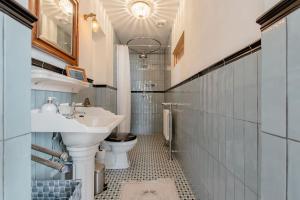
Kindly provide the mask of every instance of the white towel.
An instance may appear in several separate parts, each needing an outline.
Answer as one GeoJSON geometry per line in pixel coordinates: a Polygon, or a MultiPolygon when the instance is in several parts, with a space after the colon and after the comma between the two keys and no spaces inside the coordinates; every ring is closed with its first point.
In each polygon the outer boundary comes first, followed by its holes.
{"type": "Polygon", "coordinates": [[[164,109],[163,112],[163,133],[166,140],[169,141],[169,136],[170,132],[169,134],[170,128],[169,126],[170,122],[170,111],[168,109],[164,109]]]}

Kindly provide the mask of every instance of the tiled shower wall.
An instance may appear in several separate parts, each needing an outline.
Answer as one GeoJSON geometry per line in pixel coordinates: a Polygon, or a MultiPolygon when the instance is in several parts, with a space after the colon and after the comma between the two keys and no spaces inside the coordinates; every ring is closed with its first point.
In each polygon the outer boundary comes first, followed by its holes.
{"type": "Polygon", "coordinates": [[[138,54],[132,53],[130,55],[131,78],[132,102],[131,107],[132,111],[131,120],[131,132],[135,134],[149,134],[162,133],[162,104],[164,101],[164,94],[165,86],[164,88],[165,56],[164,51],[154,54],[148,54],[148,57],[145,59],[140,59],[138,54]],[[144,90],[147,93],[143,93],[144,90]]]}
{"type": "MultiPolygon", "coordinates": [[[[97,88],[92,87],[83,90],[76,94],[61,92],[57,92],[34,90],[31,91],[31,109],[39,108],[47,101],[47,97],[55,97],[58,103],[63,103],[82,102],[87,96],[90,100],[92,105],[103,107],[103,108],[112,112],[116,112],[116,90],[109,88],[105,87],[97,88]]],[[[61,141],[61,136],[52,141],[53,133],[32,133],[32,144],[36,144],[50,149],[61,150],[65,147],[61,141]]],[[[32,179],[36,180],[51,179],[64,178],[64,175],[56,173],[56,171],[52,169],[36,163],[35,162],[31,162],[32,167],[31,168],[32,179]]],[[[50,159],[51,157],[45,154],[39,153],[35,151],[32,151],[33,154],[46,159],[50,159]]]]}
{"type": "Polygon", "coordinates": [[[138,93],[132,93],[131,98],[132,96],[132,112],[131,125],[132,133],[137,134],[151,134],[162,133],[162,104],[164,101],[164,93],[147,93],[143,95],[144,94],[138,93]]]}
{"type": "Polygon", "coordinates": [[[299,24],[300,18],[300,11],[299,9],[282,20],[270,27],[262,33],[262,116],[261,134],[262,138],[261,146],[262,150],[261,177],[262,177],[261,188],[262,199],[283,200],[293,200],[300,199],[300,161],[299,157],[300,149],[300,97],[299,93],[300,83],[300,28],[299,24]]]}
{"type": "Polygon", "coordinates": [[[260,118],[259,119],[260,101],[259,103],[260,86],[261,52],[256,52],[218,69],[208,73],[182,85],[166,93],[166,101],[173,102],[182,103],[183,105],[174,108],[174,135],[176,155],[179,159],[185,173],[198,199],[205,200],[215,199],[220,200],[257,200],[259,196],[259,161],[258,150],[260,118]]]}

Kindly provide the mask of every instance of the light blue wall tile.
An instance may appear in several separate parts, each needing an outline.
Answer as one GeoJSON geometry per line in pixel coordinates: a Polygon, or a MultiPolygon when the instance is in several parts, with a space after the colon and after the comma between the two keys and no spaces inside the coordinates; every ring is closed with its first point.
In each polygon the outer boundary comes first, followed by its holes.
{"type": "Polygon", "coordinates": [[[239,179],[235,178],[234,185],[234,200],[244,200],[245,194],[245,187],[243,183],[243,181],[242,183],[239,179]]]}
{"type": "Polygon", "coordinates": [[[250,188],[250,189],[256,193],[257,193],[257,189],[258,173],[257,169],[258,163],[258,157],[257,159],[258,152],[258,148],[257,144],[258,140],[258,129],[257,124],[248,122],[244,122],[245,128],[245,185],[250,188]]]}
{"type": "Polygon", "coordinates": [[[257,108],[258,90],[258,85],[257,87],[258,81],[258,68],[257,53],[255,53],[250,55],[245,59],[244,80],[244,101],[245,99],[244,106],[244,120],[256,123],[257,121],[257,114],[258,106],[257,108]]]}
{"type": "Polygon", "coordinates": [[[29,67],[31,62],[30,58],[31,44],[30,40],[31,36],[31,31],[27,27],[20,25],[20,23],[9,17],[5,15],[4,24],[4,44],[5,48],[4,57],[4,63],[5,68],[4,73],[5,80],[4,81],[4,111],[5,115],[4,122],[5,130],[4,137],[5,139],[15,137],[30,132],[30,101],[31,71],[29,67]]]}
{"type": "Polygon", "coordinates": [[[229,65],[225,67],[225,87],[226,85],[225,92],[225,99],[226,111],[225,115],[228,117],[233,117],[234,103],[234,90],[233,92],[234,84],[234,64],[229,64],[229,65]]]}
{"type": "Polygon", "coordinates": [[[226,184],[226,200],[229,199],[227,200],[231,199],[229,200],[234,200],[234,193],[235,195],[234,190],[235,190],[234,185],[234,177],[231,173],[227,171],[226,184]]]}
{"type": "Polygon", "coordinates": [[[227,169],[233,173],[234,171],[234,156],[235,152],[234,139],[234,120],[231,118],[226,118],[226,165],[227,169]]]}
{"type": "Polygon", "coordinates": [[[1,176],[0,181],[0,200],[3,200],[3,188],[4,190],[3,186],[4,188],[3,179],[3,174],[4,176],[3,172],[4,164],[3,149],[3,141],[0,141],[0,178],[1,176]]]}
{"type": "Polygon", "coordinates": [[[262,109],[261,113],[262,119],[262,131],[270,133],[284,137],[286,136],[286,23],[285,19],[279,22],[268,29],[262,33],[262,87],[261,91],[262,97],[262,109]]]}
{"type": "Polygon", "coordinates": [[[226,118],[220,115],[218,124],[219,140],[219,160],[225,167],[226,165],[226,118]]]}
{"type": "Polygon", "coordinates": [[[225,200],[226,198],[226,168],[223,167],[223,165],[219,165],[220,167],[219,181],[218,185],[219,183],[218,187],[219,185],[219,200],[225,200]]]}
{"type": "Polygon", "coordinates": [[[262,161],[261,166],[262,164],[261,175],[261,198],[263,199],[282,200],[286,200],[286,144],[286,140],[278,137],[263,133],[262,134],[262,161]]]}
{"type": "Polygon", "coordinates": [[[74,102],[83,103],[85,99],[85,98],[89,98],[91,105],[95,105],[96,103],[96,88],[90,87],[91,88],[87,88],[82,90],[77,94],[74,94],[73,99],[74,102]]]}
{"type": "Polygon", "coordinates": [[[258,123],[261,123],[261,90],[262,68],[262,60],[261,51],[260,51],[256,54],[258,54],[258,90],[257,88],[258,94],[257,92],[258,98],[258,103],[257,101],[258,107],[258,123]]]}
{"type": "Polygon", "coordinates": [[[237,119],[243,120],[244,118],[244,103],[245,101],[244,96],[245,98],[244,91],[244,80],[245,82],[244,74],[245,66],[244,68],[246,58],[244,58],[239,60],[234,63],[234,118],[237,119]]]}
{"type": "Polygon", "coordinates": [[[300,198],[300,189],[299,191],[300,185],[300,170],[299,172],[300,166],[300,159],[299,155],[300,149],[300,143],[291,141],[289,141],[288,144],[288,195],[289,199],[295,200],[300,198]]]}
{"type": "Polygon", "coordinates": [[[247,187],[245,187],[245,200],[258,200],[258,197],[256,193],[255,193],[247,187]]]}
{"type": "Polygon", "coordinates": [[[31,179],[30,175],[31,165],[31,134],[26,134],[28,135],[21,136],[11,139],[5,141],[4,146],[4,161],[5,159],[4,166],[4,200],[25,199],[31,199],[31,179]]]}
{"type": "Polygon", "coordinates": [[[234,173],[240,180],[244,182],[245,168],[244,163],[245,165],[245,161],[244,154],[245,156],[244,150],[245,146],[244,135],[244,122],[240,120],[234,120],[234,173]]]}
{"type": "Polygon", "coordinates": [[[3,140],[4,135],[3,128],[3,101],[4,95],[3,91],[4,75],[4,66],[3,49],[3,27],[4,29],[3,24],[4,15],[1,11],[0,13],[0,84],[1,82],[0,91],[0,126],[0,141],[3,140]]]}
{"type": "Polygon", "coordinates": [[[288,51],[287,49],[288,55],[288,137],[293,139],[300,140],[300,132],[299,134],[300,126],[299,122],[300,116],[300,95],[299,91],[300,85],[300,58],[299,54],[300,50],[300,29],[299,25],[300,15],[300,10],[298,10],[287,17],[288,23],[288,51]]]}

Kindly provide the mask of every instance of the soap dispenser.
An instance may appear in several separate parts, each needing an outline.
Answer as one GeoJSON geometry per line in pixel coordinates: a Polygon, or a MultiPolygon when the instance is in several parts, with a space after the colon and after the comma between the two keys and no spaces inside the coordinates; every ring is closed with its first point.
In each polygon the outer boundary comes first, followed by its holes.
{"type": "Polygon", "coordinates": [[[58,111],[57,105],[54,103],[55,99],[54,97],[48,97],[47,103],[42,106],[41,109],[41,113],[57,113],[58,111]]]}

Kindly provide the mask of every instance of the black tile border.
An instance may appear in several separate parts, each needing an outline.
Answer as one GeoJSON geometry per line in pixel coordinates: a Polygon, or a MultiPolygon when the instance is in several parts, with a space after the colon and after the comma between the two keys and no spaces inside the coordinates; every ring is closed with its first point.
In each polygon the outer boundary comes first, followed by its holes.
{"type": "Polygon", "coordinates": [[[259,17],[256,22],[261,25],[261,30],[264,30],[272,25],[285,17],[299,8],[300,8],[300,0],[282,0],[279,2],[269,10],[259,17]]]}
{"type": "Polygon", "coordinates": [[[203,70],[192,76],[170,88],[165,91],[166,92],[168,92],[176,88],[193,80],[200,77],[205,75],[211,72],[227,65],[244,57],[251,54],[256,52],[260,50],[261,48],[261,40],[259,40],[257,41],[229,56],[219,61],[203,70]]]}
{"type": "MultiPolygon", "coordinates": [[[[37,67],[51,71],[56,73],[61,74],[66,76],[66,70],[56,66],[42,61],[34,58],[32,58],[32,65],[37,67]]],[[[93,83],[93,80],[89,78],[88,77],[88,82],[91,83],[93,83]]]]}
{"type": "Polygon", "coordinates": [[[94,84],[93,87],[98,88],[108,88],[113,90],[117,90],[117,88],[115,87],[104,84],[94,84]]]}
{"type": "Polygon", "coordinates": [[[31,12],[25,8],[19,3],[14,0],[0,0],[0,11],[8,15],[25,26],[31,29],[33,28],[33,23],[37,21],[39,19],[34,15],[31,12]]]}
{"type": "Polygon", "coordinates": [[[165,93],[165,91],[131,91],[131,93],[165,93]]]}

